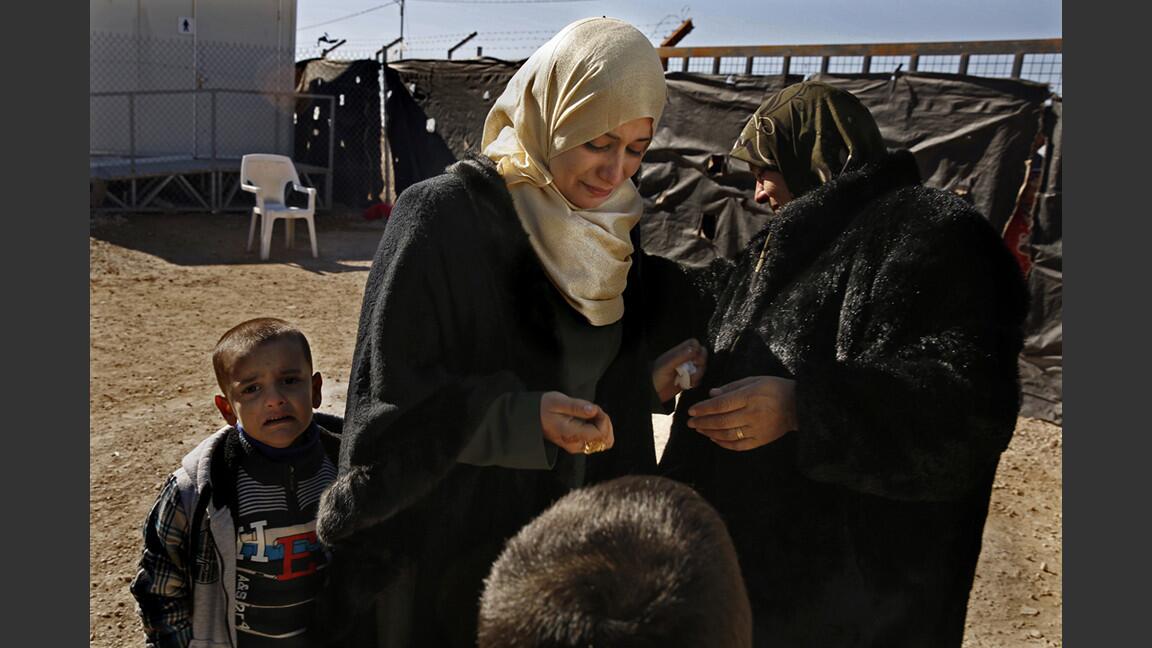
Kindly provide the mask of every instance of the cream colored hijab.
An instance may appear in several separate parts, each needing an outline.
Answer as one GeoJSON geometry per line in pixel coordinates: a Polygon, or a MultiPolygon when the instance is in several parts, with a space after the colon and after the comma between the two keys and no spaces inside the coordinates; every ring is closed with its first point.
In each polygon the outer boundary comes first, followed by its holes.
{"type": "Polygon", "coordinates": [[[493,106],[485,122],[482,144],[483,153],[494,161],[507,184],[519,218],[547,274],[569,303],[594,325],[603,326],[620,320],[624,310],[622,297],[633,250],[629,234],[644,210],[642,200],[631,180],[625,180],[601,206],[587,211],[574,206],[556,189],[547,163],[559,154],[594,139],[630,120],[651,117],[654,131],[667,97],[663,69],[654,47],[642,33],[623,21],[606,18],[588,18],[570,24],[534,53],[516,73],[493,106]]]}

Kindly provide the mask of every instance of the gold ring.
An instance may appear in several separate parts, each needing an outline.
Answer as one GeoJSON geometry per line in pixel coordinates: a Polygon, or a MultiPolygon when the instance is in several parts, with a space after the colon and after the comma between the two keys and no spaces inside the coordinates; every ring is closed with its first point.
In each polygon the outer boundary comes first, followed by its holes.
{"type": "Polygon", "coordinates": [[[736,429],[736,439],[739,440],[743,440],[745,437],[742,430],[743,426],[741,426],[736,429]]]}
{"type": "Polygon", "coordinates": [[[603,451],[608,447],[605,442],[601,440],[593,440],[591,441],[585,441],[583,447],[583,453],[587,455],[603,451]]]}

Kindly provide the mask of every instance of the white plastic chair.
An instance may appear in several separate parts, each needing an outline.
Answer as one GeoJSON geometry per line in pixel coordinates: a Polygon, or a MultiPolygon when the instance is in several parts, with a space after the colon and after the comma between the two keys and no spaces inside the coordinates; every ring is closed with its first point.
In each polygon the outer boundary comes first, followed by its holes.
{"type": "Polygon", "coordinates": [[[314,220],[316,188],[302,186],[292,160],[285,156],[270,154],[249,154],[242,157],[241,166],[241,189],[255,194],[256,204],[252,209],[248,240],[246,249],[251,250],[257,221],[261,221],[260,260],[268,260],[274,223],[278,219],[285,219],[285,245],[291,247],[294,231],[294,219],[305,219],[308,225],[313,258],[318,257],[314,220]],[[307,207],[294,207],[285,205],[285,187],[290,182],[295,190],[308,194],[307,207]]]}

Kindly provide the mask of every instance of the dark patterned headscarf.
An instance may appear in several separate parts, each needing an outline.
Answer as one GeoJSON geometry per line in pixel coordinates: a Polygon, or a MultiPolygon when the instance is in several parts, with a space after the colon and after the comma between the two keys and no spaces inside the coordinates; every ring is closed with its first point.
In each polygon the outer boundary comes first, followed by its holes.
{"type": "Polygon", "coordinates": [[[878,159],[885,153],[886,148],[874,119],[866,107],[851,93],[820,82],[808,81],[790,86],[767,98],[748,121],[729,155],[756,166],[780,171],[793,196],[800,196],[847,170],[878,159]]]}

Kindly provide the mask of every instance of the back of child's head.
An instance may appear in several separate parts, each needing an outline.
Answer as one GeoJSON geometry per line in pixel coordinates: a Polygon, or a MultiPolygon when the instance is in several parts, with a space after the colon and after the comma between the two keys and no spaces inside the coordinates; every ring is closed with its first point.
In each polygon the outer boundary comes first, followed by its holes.
{"type": "Polygon", "coordinates": [[[742,648],[751,646],[752,623],[750,607],[733,544],[721,517],[700,495],[686,485],[656,476],[623,477],[569,493],[510,539],[486,580],[480,606],[478,640],[479,648],[510,647],[651,647],[742,648]]]}
{"type": "Polygon", "coordinates": [[[212,361],[217,381],[223,393],[227,395],[231,372],[238,362],[258,347],[269,342],[282,339],[296,341],[300,346],[306,360],[310,366],[312,362],[310,346],[303,332],[297,327],[281,319],[268,317],[262,317],[245,321],[233,327],[223,334],[217,343],[213,352],[212,361]]]}

